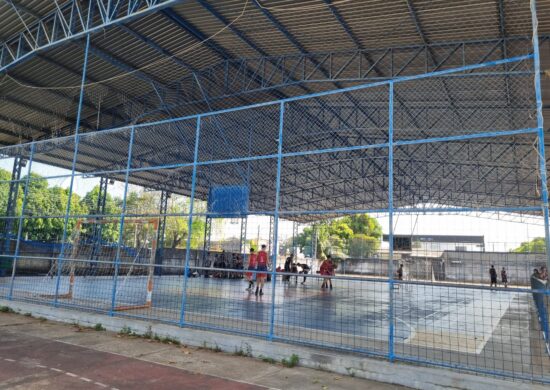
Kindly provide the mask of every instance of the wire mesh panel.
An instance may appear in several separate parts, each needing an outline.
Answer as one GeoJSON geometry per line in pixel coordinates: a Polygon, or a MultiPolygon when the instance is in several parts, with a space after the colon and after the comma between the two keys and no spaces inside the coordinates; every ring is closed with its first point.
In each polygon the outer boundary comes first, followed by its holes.
{"type": "Polygon", "coordinates": [[[470,139],[444,142],[430,142],[396,146],[394,153],[394,200],[396,207],[406,207],[421,204],[439,204],[441,208],[446,204],[465,207],[527,207],[540,205],[540,186],[538,178],[538,141],[535,135],[524,134],[520,135],[470,139]]]}
{"type": "MultiPolygon", "coordinates": [[[[396,320],[404,323],[410,331],[405,337],[396,339],[395,348],[397,356],[406,360],[424,362],[431,362],[444,366],[469,369],[479,372],[502,376],[547,380],[550,370],[544,330],[548,322],[547,318],[540,321],[540,313],[535,306],[533,297],[539,294],[542,302],[545,293],[532,293],[525,290],[502,289],[494,290],[458,287],[431,286],[406,282],[398,282],[399,289],[395,296],[396,306],[422,307],[421,315],[417,310],[408,310],[396,315],[396,320]]],[[[546,306],[541,306],[541,310],[547,317],[546,306]]]]}
{"type": "MultiPolygon", "coordinates": [[[[30,156],[19,147],[0,149],[0,218],[3,246],[0,265],[0,296],[9,298],[267,338],[455,368],[494,375],[549,382],[548,265],[547,196],[543,138],[535,82],[540,75],[531,70],[538,60],[526,38],[423,45],[392,50],[364,50],[350,59],[344,54],[292,58],[287,63],[248,61],[230,61],[191,78],[177,73],[179,59],[159,70],[153,83],[142,70],[123,75],[136,84],[124,94],[121,67],[91,59],[88,77],[103,69],[110,77],[109,86],[89,81],[84,88],[80,128],[85,132],[124,122],[124,127],[35,143],[32,168],[8,171],[30,156]],[[377,83],[329,91],[329,84],[311,87],[322,78],[336,84],[341,74],[356,81],[374,77],[377,83]],[[240,80],[218,78],[226,65],[243,69],[240,80]],[[265,71],[277,72],[270,82],[287,84],[272,95],[265,71]],[[271,96],[295,95],[299,90],[317,93],[264,103],[271,96]],[[199,109],[189,102],[202,102],[209,112],[180,118],[199,109]],[[249,100],[259,104],[213,112],[249,100]],[[236,97],[236,90],[251,92],[236,97]]],[[[526,3],[504,2],[503,11],[519,13],[510,19],[511,32],[528,22],[526,3]]],[[[94,38],[106,49],[119,50],[120,43],[94,38]]],[[[434,37],[456,27],[451,21],[445,28],[434,26],[434,37]]],[[[429,12],[430,5],[418,3],[419,13],[429,12]]],[[[143,57],[128,52],[139,67],[143,57]]],[[[105,56],[94,47],[95,57],[105,56]]]]}
{"type": "Polygon", "coordinates": [[[457,75],[414,80],[395,84],[394,97],[394,139],[398,141],[452,136],[477,133],[503,131],[537,127],[535,97],[533,89],[529,87],[533,84],[533,75],[523,73],[516,75],[457,75]]]}
{"type": "Polygon", "coordinates": [[[348,92],[322,96],[289,102],[285,107],[283,143],[283,153],[299,152],[317,150],[386,143],[388,139],[389,98],[387,85],[375,87],[348,92]]]}

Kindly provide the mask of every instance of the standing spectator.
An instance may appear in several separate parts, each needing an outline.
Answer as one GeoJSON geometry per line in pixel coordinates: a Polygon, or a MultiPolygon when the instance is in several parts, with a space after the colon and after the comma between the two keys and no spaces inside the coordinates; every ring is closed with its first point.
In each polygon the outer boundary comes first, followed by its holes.
{"type": "MultiPolygon", "coordinates": [[[[298,278],[298,265],[295,261],[291,266],[291,273],[295,274],[295,284],[297,284],[298,278]]],[[[289,281],[290,283],[290,279],[289,277],[289,281]]]]}
{"type": "Polygon", "coordinates": [[[262,245],[257,257],[257,271],[265,271],[265,272],[258,272],[256,276],[257,280],[257,285],[255,293],[256,297],[258,295],[263,296],[263,288],[267,274],[266,272],[268,270],[268,256],[266,250],[266,244],[262,245]]]}
{"type": "Polygon", "coordinates": [[[310,269],[309,265],[306,264],[308,263],[303,263],[302,265],[301,263],[302,272],[301,272],[304,276],[303,275],[303,280],[301,284],[304,285],[306,281],[306,276],[308,273],[310,269]]]}
{"type": "MultiPolygon", "coordinates": [[[[291,253],[289,257],[286,258],[284,265],[284,272],[286,273],[290,273],[291,269],[291,265],[293,260],[293,254],[291,253]]],[[[283,275],[282,281],[289,281],[290,279],[290,275],[283,275]]]]}
{"type": "Polygon", "coordinates": [[[507,288],[508,282],[508,278],[507,273],[504,267],[502,267],[501,274],[501,280],[504,285],[505,288],[507,288]]]}
{"type": "Polygon", "coordinates": [[[331,278],[328,276],[333,276],[335,273],[335,269],[333,261],[332,263],[331,255],[328,255],[326,260],[324,260],[320,267],[320,274],[324,277],[323,282],[321,287],[322,289],[327,288],[329,284],[330,286],[331,291],[333,287],[332,285],[331,278]]]}
{"type": "Polygon", "coordinates": [[[493,265],[492,264],[489,271],[490,277],[490,287],[497,287],[497,272],[493,265]]]}
{"type": "Polygon", "coordinates": [[[398,267],[397,274],[398,280],[403,280],[403,266],[404,268],[403,264],[400,264],[399,269],[398,267]]]}
{"type": "MultiPolygon", "coordinates": [[[[254,248],[250,248],[249,260],[247,269],[250,271],[255,271],[257,266],[257,257],[254,248]]],[[[246,278],[249,284],[247,290],[246,288],[247,291],[251,291],[253,287],[254,283],[254,273],[252,272],[247,272],[246,274],[246,278]]]]}

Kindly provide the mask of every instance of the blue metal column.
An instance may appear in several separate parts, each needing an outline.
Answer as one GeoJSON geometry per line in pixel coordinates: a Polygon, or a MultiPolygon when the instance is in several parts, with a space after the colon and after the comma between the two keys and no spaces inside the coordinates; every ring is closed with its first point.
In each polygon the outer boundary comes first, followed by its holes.
{"type": "Polygon", "coordinates": [[[196,183],[196,175],[198,158],[200,137],[201,117],[198,115],[196,126],[196,134],[194,156],[192,178],[192,185],[190,197],[190,207],[188,223],[188,234],[186,246],[185,262],[183,279],[182,300],[179,323],[180,327],[185,325],[185,311],[186,303],[189,268],[191,245],[191,237],[193,218],[194,203],[196,183]]]}
{"type": "Polygon", "coordinates": [[[389,247],[388,272],[389,282],[389,310],[388,314],[389,324],[389,341],[388,356],[390,361],[394,361],[394,293],[393,248],[394,244],[393,237],[393,168],[393,109],[394,87],[394,82],[389,82],[389,106],[388,147],[389,158],[388,165],[388,183],[389,197],[388,201],[389,217],[389,233],[388,237],[389,247]]]}
{"type": "Polygon", "coordinates": [[[30,147],[30,152],[28,172],[25,181],[25,186],[23,199],[22,204],[21,214],[19,217],[19,223],[17,237],[16,246],[13,258],[12,271],[8,299],[11,300],[13,296],[14,283],[17,264],[17,260],[20,252],[20,244],[26,205],[29,186],[30,176],[35,145],[33,142],[30,147]]]}
{"type": "Polygon", "coordinates": [[[163,190],[161,193],[160,205],[159,210],[159,224],[157,234],[157,250],[155,256],[155,264],[157,265],[154,270],[154,274],[158,276],[162,275],[162,266],[164,255],[165,232],[166,228],[166,216],[168,204],[168,200],[172,195],[167,191],[163,190]]]}
{"type": "Polygon", "coordinates": [[[541,187],[542,191],[541,195],[545,229],[545,238],[547,262],[547,268],[550,269],[550,226],[547,175],[547,171],[545,157],[544,132],[544,128],[542,108],[541,79],[540,81],[540,53],[538,35],[538,22],[536,6],[536,0],[531,0],[530,3],[533,33],[533,53],[535,90],[537,110],[537,117],[539,156],[539,165],[541,181],[541,187]]]}
{"type": "Polygon", "coordinates": [[[125,176],[125,182],[121,214],[121,218],[119,228],[119,234],[115,260],[115,266],[113,278],[113,283],[111,297],[111,306],[110,310],[109,315],[113,316],[115,311],[116,303],[116,295],[118,275],[120,266],[120,257],[121,247],[123,244],[123,233],[127,202],[128,184],[129,172],[131,168],[132,152],[135,129],[133,125],[131,128],[129,145],[127,155],[128,155],[125,176]]]}
{"type": "MultiPolygon", "coordinates": [[[[269,340],[273,340],[274,334],[275,312],[276,282],[277,253],[278,251],[278,226],[279,218],[281,174],[282,162],[282,153],[284,121],[285,103],[280,103],[279,129],[278,142],[277,165],[276,188],[275,208],[274,215],[269,219],[273,221],[273,245],[271,279],[272,286],[271,303],[271,310],[269,331],[268,338],[269,340]]],[[[271,233],[270,235],[270,245],[271,243],[271,233]]]]}
{"type": "Polygon", "coordinates": [[[75,126],[74,143],[74,151],[71,172],[70,184],[69,189],[67,205],[65,210],[64,225],[61,247],[57,262],[57,276],[54,301],[54,306],[58,306],[58,297],[60,284],[63,259],[67,238],[67,229],[69,220],[71,200],[72,199],[75,171],[78,153],[79,137],[79,131],[81,118],[81,114],[84,97],[84,86],[86,79],[88,56],[90,44],[90,34],[87,34],[82,72],[81,84],[76,122],[75,126]]]}

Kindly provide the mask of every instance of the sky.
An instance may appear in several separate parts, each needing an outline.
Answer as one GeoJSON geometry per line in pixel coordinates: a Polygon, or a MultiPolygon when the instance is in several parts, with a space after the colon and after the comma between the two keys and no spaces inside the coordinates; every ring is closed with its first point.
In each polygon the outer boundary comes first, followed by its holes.
{"type": "MultiPolygon", "coordinates": [[[[394,215],[394,234],[437,235],[477,235],[484,236],[487,251],[508,251],[531,239],[544,236],[544,228],[541,219],[533,220],[529,223],[511,222],[510,215],[504,215],[503,220],[497,220],[494,215],[484,214],[482,218],[465,215],[443,215],[394,215]]],[[[255,238],[259,230],[260,241],[267,242],[269,235],[269,217],[250,216],[247,225],[248,231],[247,235],[248,239],[255,238]]],[[[228,221],[213,230],[212,240],[223,239],[240,236],[240,224],[228,221]]],[[[43,176],[53,176],[70,175],[70,171],[35,162],[32,163],[32,171],[43,176]]],[[[99,178],[79,178],[75,181],[74,192],[82,197],[99,183],[99,178]]],[[[279,239],[284,240],[293,236],[293,223],[288,221],[281,221],[279,225],[279,239]]],[[[117,182],[109,187],[109,193],[114,197],[122,197],[124,193],[124,186],[122,182],[117,182]]],[[[48,179],[50,187],[56,185],[66,188],[70,187],[70,177],[48,179]]],[[[387,215],[373,215],[381,224],[384,234],[389,234],[389,223],[387,215]]],[[[0,168],[11,171],[14,159],[0,159],[0,168]]],[[[298,229],[300,233],[306,225],[299,225],[298,229]]]]}

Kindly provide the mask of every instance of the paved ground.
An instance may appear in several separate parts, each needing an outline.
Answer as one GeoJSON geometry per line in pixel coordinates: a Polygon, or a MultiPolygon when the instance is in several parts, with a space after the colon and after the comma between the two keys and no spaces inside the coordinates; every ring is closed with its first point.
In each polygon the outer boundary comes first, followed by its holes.
{"type": "Polygon", "coordinates": [[[51,322],[16,314],[0,313],[0,389],[162,389],[213,389],[240,390],[267,389],[362,389],[384,390],[399,388],[395,386],[298,367],[288,368],[254,359],[206,350],[168,344],[106,332],[51,322]]]}

